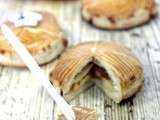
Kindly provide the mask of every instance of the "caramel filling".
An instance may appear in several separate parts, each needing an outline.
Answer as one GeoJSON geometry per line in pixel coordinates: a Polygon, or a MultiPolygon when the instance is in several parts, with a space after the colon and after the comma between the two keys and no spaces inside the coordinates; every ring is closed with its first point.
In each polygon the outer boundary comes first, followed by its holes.
{"type": "Polygon", "coordinates": [[[106,87],[107,88],[111,90],[113,89],[113,83],[110,77],[105,69],[96,65],[94,65],[94,67],[92,69],[92,74],[96,77],[100,78],[102,80],[106,87]]]}

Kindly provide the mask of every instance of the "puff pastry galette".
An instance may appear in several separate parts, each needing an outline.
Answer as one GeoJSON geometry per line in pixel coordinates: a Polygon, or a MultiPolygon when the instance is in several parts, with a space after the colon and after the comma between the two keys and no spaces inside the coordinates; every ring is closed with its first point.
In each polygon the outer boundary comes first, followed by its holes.
{"type": "Polygon", "coordinates": [[[157,11],[155,0],[82,0],[82,15],[84,19],[90,22],[97,27],[105,29],[124,29],[136,26],[144,23],[150,19],[151,17],[156,15],[157,11]]]}
{"type": "MultiPolygon", "coordinates": [[[[51,14],[46,12],[27,12],[23,13],[19,13],[12,16],[13,17],[9,19],[4,23],[9,26],[16,35],[26,47],[36,60],[38,64],[44,64],[50,61],[59,55],[66,46],[67,44],[66,40],[64,39],[62,30],[57,22],[56,18],[51,14]]],[[[0,64],[4,65],[13,66],[24,66],[23,62],[20,59],[11,46],[7,41],[2,33],[2,31],[0,31],[0,64]]]]}
{"type": "MultiPolygon", "coordinates": [[[[98,115],[96,111],[97,110],[82,107],[78,106],[74,106],[73,109],[74,113],[75,111],[76,120],[96,120],[98,117],[98,115]]],[[[67,120],[62,113],[61,115],[59,115],[57,120],[67,120]]]]}
{"type": "Polygon", "coordinates": [[[139,61],[129,48],[124,47],[124,46],[113,43],[107,42],[89,42],[87,43],[82,43],[73,48],[71,48],[64,53],[60,59],[56,64],[54,67],[53,71],[51,73],[51,79],[52,83],[60,88],[60,90],[62,94],[67,100],[71,100],[77,94],[85,89],[93,83],[93,82],[103,90],[106,94],[108,96],[116,102],[118,103],[127,98],[135,94],[143,84],[143,71],[141,65],[139,61]],[[95,79],[90,79],[93,77],[95,79]]]}

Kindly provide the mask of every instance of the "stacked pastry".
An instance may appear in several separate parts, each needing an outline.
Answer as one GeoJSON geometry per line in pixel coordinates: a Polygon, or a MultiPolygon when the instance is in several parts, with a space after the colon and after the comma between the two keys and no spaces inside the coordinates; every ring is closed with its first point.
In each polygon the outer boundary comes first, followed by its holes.
{"type": "MultiPolygon", "coordinates": [[[[44,64],[50,61],[58,56],[64,49],[67,45],[66,43],[67,43],[63,36],[63,32],[54,16],[52,14],[45,12],[37,12],[25,11],[27,12],[18,13],[9,18],[4,24],[8,25],[11,29],[26,47],[36,60],[38,64],[44,64]]],[[[16,66],[20,67],[24,66],[23,62],[20,59],[9,43],[7,41],[1,31],[0,32],[0,64],[10,66],[16,66]]]]}
{"type": "Polygon", "coordinates": [[[118,103],[122,101],[124,99],[126,99],[135,94],[143,84],[143,73],[141,65],[139,61],[129,48],[124,47],[124,46],[113,43],[101,42],[92,42],[88,43],[82,43],[72,48],[71,48],[64,53],[60,59],[56,64],[52,72],[51,73],[51,80],[55,85],[59,87],[62,94],[67,100],[71,100],[72,99],[78,94],[82,91],[90,86],[93,82],[104,91],[107,95],[108,96],[116,102],[118,103]],[[99,79],[90,79],[94,77],[96,77],[99,79]]]}
{"type": "Polygon", "coordinates": [[[105,29],[121,29],[133,27],[144,23],[148,21],[152,17],[156,15],[157,13],[157,8],[155,2],[155,0],[82,0],[82,15],[85,20],[89,22],[90,22],[97,27],[105,29]]]}

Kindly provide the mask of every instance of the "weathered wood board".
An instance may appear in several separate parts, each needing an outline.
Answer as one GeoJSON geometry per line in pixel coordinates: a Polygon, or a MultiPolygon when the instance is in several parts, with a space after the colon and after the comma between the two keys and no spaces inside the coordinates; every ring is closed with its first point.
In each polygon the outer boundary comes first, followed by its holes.
{"type": "MultiPolygon", "coordinates": [[[[143,65],[145,76],[144,88],[139,92],[136,96],[129,100],[120,104],[116,104],[108,98],[105,98],[104,94],[98,89],[94,86],[88,90],[83,93],[72,102],[72,104],[80,105],[89,107],[93,108],[97,108],[102,112],[101,116],[98,120],[159,120],[160,118],[160,54],[160,16],[157,17],[149,23],[142,26],[133,29],[120,31],[106,31],[97,29],[91,26],[82,20],[80,14],[80,5],[79,1],[33,1],[28,1],[0,0],[0,14],[1,20],[5,15],[9,15],[13,12],[20,10],[43,10],[48,11],[56,15],[62,27],[68,30],[71,35],[70,38],[70,45],[74,45],[79,42],[90,41],[97,41],[101,40],[110,41],[123,44],[129,47],[136,53],[138,57],[141,61],[143,65]]],[[[44,89],[40,87],[38,80],[34,79],[31,73],[26,69],[9,68],[9,67],[0,66],[0,120],[54,120],[53,112],[54,114],[54,103],[44,89]]],[[[53,62],[47,65],[42,67],[46,72],[47,75],[52,68],[53,62]]],[[[160,12],[160,6],[159,8],[159,14],[160,12]]]]}

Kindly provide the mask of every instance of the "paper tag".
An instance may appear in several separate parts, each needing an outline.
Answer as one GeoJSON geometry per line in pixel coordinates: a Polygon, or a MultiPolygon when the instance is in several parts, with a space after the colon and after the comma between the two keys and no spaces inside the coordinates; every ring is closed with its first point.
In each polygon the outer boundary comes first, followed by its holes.
{"type": "Polygon", "coordinates": [[[37,26],[38,24],[42,19],[42,15],[38,13],[30,11],[24,11],[13,15],[10,17],[9,18],[10,21],[14,23],[15,27],[30,26],[37,26]]]}

